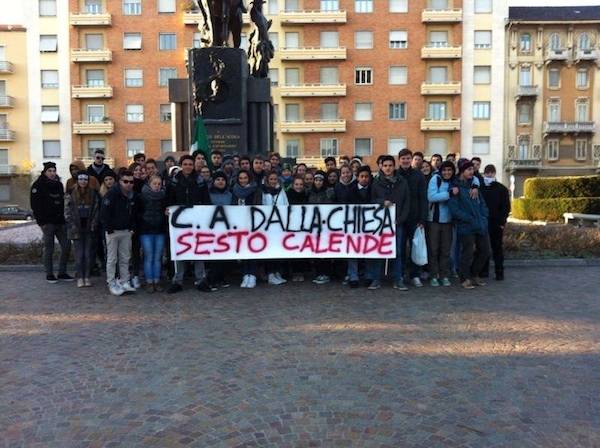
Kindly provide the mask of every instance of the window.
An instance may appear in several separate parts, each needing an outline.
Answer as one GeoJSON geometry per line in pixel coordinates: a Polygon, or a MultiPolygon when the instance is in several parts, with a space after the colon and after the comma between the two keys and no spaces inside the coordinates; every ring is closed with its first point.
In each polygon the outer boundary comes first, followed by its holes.
{"type": "Polygon", "coordinates": [[[165,140],[161,140],[160,143],[160,150],[161,154],[164,154],[172,151],[172,141],[171,139],[167,139],[165,140]]]}
{"type": "Polygon", "coordinates": [[[519,104],[518,109],[518,124],[530,124],[532,121],[532,116],[531,118],[532,110],[532,105],[528,103],[522,103],[524,104],[519,104]]]}
{"type": "Polygon", "coordinates": [[[278,50],[279,46],[279,34],[276,32],[269,32],[268,35],[271,42],[274,48],[274,50],[278,50]]]}
{"type": "Polygon", "coordinates": [[[320,116],[321,120],[337,120],[339,116],[338,113],[338,103],[322,103],[320,106],[320,116]]]}
{"type": "Polygon", "coordinates": [[[4,80],[0,80],[0,97],[5,96],[6,96],[6,81],[4,80]]]}
{"type": "Polygon", "coordinates": [[[102,50],[104,47],[104,38],[102,34],[85,34],[85,48],[88,50],[102,50]]]}
{"type": "Polygon", "coordinates": [[[105,85],[104,78],[104,71],[99,69],[91,69],[86,71],[86,86],[91,87],[101,87],[105,85]]]}
{"type": "Polygon", "coordinates": [[[444,47],[448,46],[448,31],[431,31],[429,34],[429,46],[434,47],[444,47]]]}
{"type": "Polygon", "coordinates": [[[355,149],[354,147],[354,152],[355,156],[367,156],[371,155],[372,138],[356,138],[354,143],[355,149]]]}
{"type": "Polygon", "coordinates": [[[240,48],[247,52],[249,47],[249,42],[247,34],[248,33],[242,32],[240,38],[241,36],[240,48]]]}
{"type": "Polygon", "coordinates": [[[131,123],[136,123],[144,121],[144,109],[143,105],[126,105],[126,113],[127,121],[131,123]]]}
{"type": "Polygon", "coordinates": [[[488,155],[490,152],[490,138],[486,136],[480,137],[473,137],[472,150],[473,154],[478,155],[488,155]]]}
{"type": "Polygon", "coordinates": [[[163,122],[170,122],[172,118],[171,115],[171,105],[169,104],[161,104],[159,108],[160,121],[163,122]]]}
{"type": "Polygon", "coordinates": [[[475,31],[474,38],[474,49],[488,49],[492,47],[492,31],[475,31]]]}
{"type": "Polygon", "coordinates": [[[105,117],[105,109],[103,105],[87,105],[87,121],[91,123],[95,123],[102,122],[105,117]]]}
{"type": "Polygon", "coordinates": [[[277,15],[279,12],[278,4],[278,0],[269,0],[268,3],[268,14],[273,15],[277,15]]]}
{"type": "Polygon", "coordinates": [[[368,85],[372,84],[373,80],[372,75],[372,69],[369,67],[359,67],[355,69],[355,84],[360,85],[368,85]]]}
{"type": "Polygon", "coordinates": [[[578,99],[576,102],[576,121],[580,122],[584,122],[588,121],[589,117],[588,108],[589,103],[588,103],[587,99],[578,99]]]}
{"type": "Polygon", "coordinates": [[[587,156],[587,140],[579,139],[577,139],[575,143],[575,159],[578,160],[586,160],[587,156]]]}
{"type": "Polygon", "coordinates": [[[427,140],[427,153],[432,154],[443,154],[447,153],[448,146],[448,142],[445,138],[441,137],[432,137],[427,140]]]}
{"type": "Polygon", "coordinates": [[[273,120],[276,124],[279,120],[279,109],[278,104],[273,104],[273,109],[272,107],[273,115],[273,120]]]}
{"type": "Polygon", "coordinates": [[[447,106],[445,102],[432,102],[428,104],[428,113],[427,118],[431,120],[443,120],[447,119],[447,106]]]}
{"type": "Polygon", "coordinates": [[[444,10],[448,9],[449,5],[448,4],[448,0],[428,0],[428,9],[439,10],[444,10]]]}
{"type": "Polygon", "coordinates": [[[560,120],[560,102],[556,100],[552,100],[548,102],[548,121],[551,122],[559,122],[560,120]]]}
{"type": "Polygon", "coordinates": [[[429,68],[428,82],[436,84],[446,84],[448,81],[448,68],[444,66],[433,66],[429,68]]]}
{"type": "Polygon", "coordinates": [[[474,66],[474,75],[473,79],[475,84],[491,84],[491,66],[474,66]]]}
{"type": "Polygon", "coordinates": [[[550,160],[558,160],[559,158],[559,140],[555,139],[551,140],[547,140],[547,159],[550,160]]]}
{"type": "Polygon", "coordinates": [[[274,68],[270,68],[268,74],[268,76],[270,80],[271,86],[278,86],[279,82],[278,77],[278,69],[274,68]]]}
{"type": "Polygon", "coordinates": [[[299,156],[299,148],[300,144],[298,139],[293,139],[291,140],[287,140],[286,143],[286,156],[295,158],[299,156]]]}
{"type": "Polygon", "coordinates": [[[40,35],[40,52],[56,52],[57,50],[57,36],[55,35],[40,35]]]}
{"type": "Polygon", "coordinates": [[[300,108],[299,104],[286,104],[285,107],[285,121],[288,122],[296,122],[300,121],[300,108]]]}
{"type": "Polygon", "coordinates": [[[145,147],[144,140],[133,139],[131,140],[127,140],[126,144],[127,150],[127,157],[132,159],[134,155],[138,153],[144,153],[145,149],[145,147]]]}
{"type": "Polygon", "coordinates": [[[61,149],[59,140],[43,140],[43,158],[61,158],[61,149]]]}
{"type": "Polygon", "coordinates": [[[285,85],[291,86],[295,86],[300,85],[300,70],[297,68],[286,68],[285,71],[285,85]]]}
{"type": "Polygon", "coordinates": [[[59,122],[59,106],[42,106],[41,117],[41,123],[55,123],[59,122]]]}
{"type": "Polygon", "coordinates": [[[520,43],[519,48],[521,52],[525,52],[526,53],[531,51],[531,34],[527,33],[524,33],[520,35],[520,43]]]}
{"type": "Polygon", "coordinates": [[[106,151],[106,141],[104,140],[88,140],[87,143],[87,153],[88,157],[93,157],[96,150],[99,150],[106,151]]]}
{"type": "Polygon", "coordinates": [[[320,34],[320,48],[339,48],[339,33],[336,31],[322,31],[320,34]]]}
{"type": "Polygon", "coordinates": [[[175,50],[176,48],[176,34],[174,33],[159,33],[159,50],[175,50]]]}
{"type": "Polygon", "coordinates": [[[589,77],[588,76],[588,69],[578,69],[577,71],[576,80],[576,84],[577,88],[588,88],[589,77]]]}
{"type": "Polygon", "coordinates": [[[408,39],[407,35],[407,31],[401,30],[393,30],[389,32],[389,47],[395,49],[402,49],[407,48],[408,39]]]}
{"type": "Polygon", "coordinates": [[[325,85],[335,85],[339,84],[339,73],[337,67],[320,67],[320,84],[325,85]]]}
{"type": "Polygon", "coordinates": [[[522,86],[532,86],[531,67],[529,66],[522,66],[520,67],[519,76],[519,85],[522,86]]]}
{"type": "Polygon", "coordinates": [[[126,15],[141,15],[142,11],[142,5],[141,0],[124,0],[123,3],[123,14],[126,15]]]}
{"type": "Polygon", "coordinates": [[[142,46],[142,37],[141,33],[124,33],[123,44],[123,49],[130,50],[141,50],[142,46]]]}
{"type": "Polygon", "coordinates": [[[548,87],[551,88],[559,88],[560,86],[560,69],[558,68],[550,68],[548,72],[548,87]]]}
{"type": "Polygon", "coordinates": [[[201,43],[202,45],[201,38],[201,33],[197,32],[196,31],[193,35],[192,47],[195,48],[201,48],[201,43]]]}
{"type": "Polygon", "coordinates": [[[158,12],[161,13],[175,13],[176,11],[176,0],[158,0],[158,12]]]}
{"type": "Polygon", "coordinates": [[[474,101],[473,104],[473,119],[480,120],[490,120],[490,102],[486,101],[474,101]]]}
{"type": "Polygon", "coordinates": [[[492,11],[492,0],[475,0],[474,9],[475,13],[491,13],[492,11]]]}
{"type": "Polygon", "coordinates": [[[355,49],[373,49],[373,33],[370,31],[355,31],[355,49]]]}
{"type": "Polygon", "coordinates": [[[559,34],[557,33],[552,33],[550,36],[549,41],[549,45],[551,50],[561,50],[561,39],[559,34]]]}
{"type": "Polygon", "coordinates": [[[41,87],[44,89],[59,88],[58,70],[41,70],[41,87]]]}
{"type": "Polygon", "coordinates": [[[177,69],[175,68],[160,68],[159,71],[159,86],[164,87],[168,86],[168,83],[169,79],[176,78],[177,76],[177,69]]]}
{"type": "Polygon", "coordinates": [[[356,121],[372,121],[372,103],[355,103],[355,117],[354,117],[356,121]]]}
{"type": "Polygon", "coordinates": [[[86,13],[91,14],[101,14],[102,12],[102,0],[85,0],[85,9],[86,13]]]}
{"type": "Polygon", "coordinates": [[[355,0],[355,12],[358,13],[369,13],[373,12],[373,0],[355,0]]]}
{"type": "Polygon", "coordinates": [[[299,11],[300,9],[299,4],[299,0],[285,0],[285,11],[293,12],[295,11],[299,11]]]}
{"type": "Polygon", "coordinates": [[[521,160],[526,160],[530,159],[530,141],[529,136],[519,136],[518,139],[518,159],[521,160]]]}
{"type": "Polygon", "coordinates": [[[286,32],[285,35],[285,48],[292,49],[299,48],[299,33],[297,32],[286,32]]]}
{"type": "Polygon", "coordinates": [[[339,11],[339,0],[321,0],[320,5],[320,10],[323,11],[339,11]]]}
{"type": "Polygon", "coordinates": [[[56,0],[39,0],[39,16],[56,16],[57,7],[56,4],[56,0]]]}
{"type": "Polygon", "coordinates": [[[336,156],[338,155],[339,148],[338,147],[338,140],[334,138],[324,138],[320,140],[320,149],[321,157],[336,156]]]}
{"type": "Polygon", "coordinates": [[[389,84],[394,85],[398,85],[407,84],[407,80],[408,72],[406,66],[391,66],[389,70],[389,84]]]}
{"type": "Polygon", "coordinates": [[[578,48],[581,50],[589,50],[590,48],[590,39],[588,33],[584,32],[579,35],[578,42],[578,48]]]}
{"type": "Polygon", "coordinates": [[[125,87],[143,87],[143,69],[125,69],[124,74],[125,72],[125,87]]]}
{"type": "Polygon", "coordinates": [[[407,13],[408,11],[408,0],[389,0],[389,12],[394,13],[407,13]]]}
{"type": "Polygon", "coordinates": [[[388,145],[387,152],[388,154],[396,156],[401,150],[407,147],[407,139],[404,137],[392,137],[388,139],[388,145]]]}
{"type": "Polygon", "coordinates": [[[395,103],[389,103],[389,120],[406,120],[406,102],[397,102],[395,103]]]}

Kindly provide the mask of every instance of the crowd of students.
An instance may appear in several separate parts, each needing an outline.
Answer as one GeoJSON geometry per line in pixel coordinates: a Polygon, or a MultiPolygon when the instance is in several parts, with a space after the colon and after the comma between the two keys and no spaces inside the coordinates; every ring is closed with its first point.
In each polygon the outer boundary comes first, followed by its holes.
{"type": "Polygon", "coordinates": [[[283,285],[288,281],[301,282],[311,275],[315,284],[325,284],[337,278],[352,289],[363,284],[371,290],[380,289],[386,271],[393,282],[393,288],[404,291],[411,285],[418,288],[427,280],[432,287],[451,286],[455,277],[465,290],[484,285],[489,273],[489,260],[493,257],[496,281],[504,279],[502,238],[510,207],[509,190],[496,180],[496,168],[489,164],[480,173],[480,158],[455,160],[455,154],[448,154],[444,160],[438,153],[426,161],[422,153],[403,149],[397,156],[381,155],[374,170],[358,158],[326,157],[324,171],[299,163],[295,165],[284,164],[276,152],[267,157],[228,155],[213,150],[208,161],[200,151],[179,158],[167,157],[161,172],[156,161],[137,153],[132,164],[115,171],[105,164],[103,150],[95,151],[93,164],[86,168],[80,160],[70,164],[71,176],[64,186],[52,161],[44,163],[43,172],[31,187],[31,204],[34,215],[43,232],[46,278],[49,283],[75,280],[66,271],[72,241],[75,253],[77,287],[91,287],[90,277],[105,269],[109,291],[116,296],[142,288],[142,273],[145,291],[176,293],[182,290],[187,268],[190,264],[198,291],[209,292],[228,287],[228,277],[239,268],[242,288],[254,288],[261,277],[270,285],[283,285]],[[169,262],[166,207],[173,205],[286,205],[331,203],[396,205],[396,258],[392,260],[365,259],[337,260],[243,260],[238,263],[219,261],[169,262]],[[412,261],[410,254],[411,241],[418,227],[425,230],[429,264],[420,267],[412,261]],[[56,277],[53,263],[55,239],[62,248],[56,277]]]}

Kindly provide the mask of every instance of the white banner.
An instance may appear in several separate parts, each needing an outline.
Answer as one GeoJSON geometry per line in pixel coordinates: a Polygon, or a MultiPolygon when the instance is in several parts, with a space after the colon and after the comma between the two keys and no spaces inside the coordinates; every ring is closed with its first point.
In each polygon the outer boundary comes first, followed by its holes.
{"type": "Polygon", "coordinates": [[[171,256],[173,260],[231,260],[254,259],[323,258],[395,258],[396,251],[395,236],[395,206],[387,208],[377,205],[323,205],[267,206],[196,206],[189,208],[174,206],[169,208],[169,228],[171,256]]]}

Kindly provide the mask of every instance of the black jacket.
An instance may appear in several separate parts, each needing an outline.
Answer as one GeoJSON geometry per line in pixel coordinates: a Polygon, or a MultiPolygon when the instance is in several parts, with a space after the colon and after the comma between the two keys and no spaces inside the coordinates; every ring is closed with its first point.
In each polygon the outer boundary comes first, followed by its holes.
{"type": "Polygon", "coordinates": [[[166,205],[166,194],[164,190],[155,193],[148,185],[144,185],[141,193],[138,198],[138,203],[137,214],[138,220],[137,229],[139,234],[161,234],[166,232],[166,217],[165,213],[166,205]]]}
{"type": "Polygon", "coordinates": [[[100,172],[95,172],[97,171],[93,168],[93,164],[90,164],[87,169],[87,173],[91,176],[95,177],[98,181],[99,184],[101,185],[106,174],[106,173],[110,171],[110,169],[109,165],[105,164],[103,164],[101,169],[100,172]]]}
{"type": "Polygon", "coordinates": [[[387,199],[396,205],[396,224],[401,225],[405,223],[410,210],[410,198],[407,183],[402,177],[396,177],[394,183],[388,180],[380,173],[373,181],[371,189],[371,198],[373,203],[383,205],[387,199]]]}
{"type": "Polygon", "coordinates": [[[355,202],[354,199],[356,181],[354,180],[348,184],[344,184],[340,182],[336,183],[333,188],[335,196],[335,202],[342,204],[351,204],[355,202]]]}
{"type": "Polygon", "coordinates": [[[490,225],[505,225],[511,209],[509,190],[501,183],[494,181],[487,187],[484,182],[480,188],[480,192],[483,196],[489,212],[488,220],[490,225]]]}
{"type": "Polygon", "coordinates": [[[207,185],[202,178],[195,172],[186,177],[183,172],[179,172],[171,181],[169,185],[169,191],[167,192],[168,200],[168,205],[178,205],[190,207],[196,205],[210,205],[211,203],[207,185]]]}
{"type": "Polygon", "coordinates": [[[352,203],[357,204],[368,204],[372,203],[372,184],[370,184],[364,188],[359,187],[358,183],[355,183],[353,189],[353,199],[352,203]]]}
{"type": "Polygon", "coordinates": [[[410,209],[406,221],[407,225],[411,226],[415,226],[420,223],[426,223],[428,216],[427,183],[425,177],[421,172],[410,167],[406,170],[399,168],[397,171],[397,176],[402,178],[407,182],[410,199],[410,209]]]}
{"type": "Polygon", "coordinates": [[[307,204],[308,202],[308,195],[306,191],[304,189],[303,191],[299,193],[297,192],[293,189],[289,189],[286,193],[290,205],[300,205],[307,204]]]}
{"type": "Polygon", "coordinates": [[[106,232],[110,233],[116,230],[135,230],[136,226],[137,202],[136,194],[132,191],[127,197],[122,192],[119,184],[117,184],[103,197],[100,214],[100,220],[106,232]]]}
{"type": "Polygon", "coordinates": [[[32,185],[30,193],[30,200],[33,213],[38,225],[42,226],[46,224],[51,224],[60,225],[65,224],[64,213],[64,189],[61,181],[58,175],[54,180],[50,180],[46,175],[42,174],[32,185]]]}

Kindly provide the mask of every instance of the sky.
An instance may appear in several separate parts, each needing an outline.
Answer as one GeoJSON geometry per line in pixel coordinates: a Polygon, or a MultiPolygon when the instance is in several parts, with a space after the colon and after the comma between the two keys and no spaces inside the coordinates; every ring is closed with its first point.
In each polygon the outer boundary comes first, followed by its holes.
{"type": "Polygon", "coordinates": [[[509,6],[573,6],[596,5],[600,5],[600,0],[573,0],[569,1],[563,0],[508,0],[509,6]]]}

